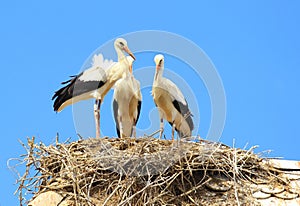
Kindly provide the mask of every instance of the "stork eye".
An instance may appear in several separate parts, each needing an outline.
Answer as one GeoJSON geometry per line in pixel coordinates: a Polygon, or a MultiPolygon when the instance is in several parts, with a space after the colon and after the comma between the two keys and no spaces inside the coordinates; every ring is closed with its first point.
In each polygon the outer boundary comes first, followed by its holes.
{"type": "Polygon", "coordinates": [[[121,41],[120,44],[123,48],[124,44],[123,41],[122,43],[121,41]]]}

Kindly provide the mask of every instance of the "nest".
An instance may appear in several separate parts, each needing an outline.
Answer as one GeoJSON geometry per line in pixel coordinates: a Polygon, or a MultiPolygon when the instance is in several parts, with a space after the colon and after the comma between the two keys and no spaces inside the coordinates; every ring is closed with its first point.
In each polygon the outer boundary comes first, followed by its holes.
{"type": "Polygon", "coordinates": [[[83,139],[73,142],[56,143],[49,146],[34,142],[34,138],[28,140],[27,144],[23,144],[27,152],[21,159],[26,165],[26,170],[23,175],[19,176],[17,193],[19,193],[20,205],[26,204],[25,194],[32,193],[34,197],[46,191],[52,191],[56,192],[64,197],[62,201],[71,201],[73,205],[211,205],[252,205],[256,202],[251,193],[251,183],[266,183],[279,182],[278,173],[275,169],[262,163],[262,158],[252,152],[255,147],[245,150],[232,148],[223,144],[197,139],[193,141],[179,141],[163,140],[147,137],[141,138],[115,138],[83,139]]]}

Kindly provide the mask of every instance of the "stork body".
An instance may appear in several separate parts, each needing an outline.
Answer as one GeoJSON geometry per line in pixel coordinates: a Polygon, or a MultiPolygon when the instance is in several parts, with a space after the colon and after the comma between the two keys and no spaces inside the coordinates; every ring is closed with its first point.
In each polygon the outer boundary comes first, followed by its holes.
{"type": "Polygon", "coordinates": [[[159,54],[155,56],[154,60],[156,64],[156,71],[153,84],[152,92],[153,98],[155,103],[158,108],[160,117],[160,136],[161,138],[164,128],[163,119],[166,119],[172,127],[172,139],[174,139],[174,130],[176,130],[181,138],[191,136],[191,133],[194,128],[193,120],[192,119],[192,115],[189,109],[188,104],[182,93],[176,85],[171,81],[167,79],[162,76],[164,67],[164,56],[159,54]]]}
{"type": "Polygon", "coordinates": [[[131,70],[126,71],[121,79],[117,81],[115,86],[113,100],[113,105],[114,117],[116,125],[116,130],[119,137],[125,137],[136,136],[136,125],[139,118],[140,111],[142,99],[142,97],[140,89],[140,85],[139,81],[135,79],[132,73],[132,64],[134,60],[131,56],[126,56],[131,70]]]}
{"type": "Polygon", "coordinates": [[[101,103],[107,93],[110,89],[115,83],[118,79],[122,78],[124,72],[129,69],[129,65],[127,60],[125,57],[124,52],[127,52],[133,58],[135,58],[127,46],[127,41],[121,38],[119,38],[114,42],[114,46],[118,56],[118,62],[114,62],[111,60],[104,60],[102,54],[96,55],[94,57],[92,67],[75,76],[71,76],[72,78],[68,81],[61,83],[66,85],[57,91],[52,98],[54,101],[54,111],[60,112],[62,110],[67,106],[75,103],[82,100],[86,100],[92,98],[96,99],[94,107],[94,112],[96,127],[96,137],[100,137],[100,109],[101,103]]]}

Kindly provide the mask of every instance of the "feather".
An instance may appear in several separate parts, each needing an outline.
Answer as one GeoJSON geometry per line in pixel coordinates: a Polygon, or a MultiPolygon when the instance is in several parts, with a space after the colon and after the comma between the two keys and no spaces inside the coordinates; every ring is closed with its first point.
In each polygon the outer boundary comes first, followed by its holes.
{"type": "Polygon", "coordinates": [[[97,55],[96,53],[93,57],[93,60],[92,67],[99,67],[105,70],[106,70],[113,66],[116,62],[115,62],[112,60],[104,59],[103,55],[101,53],[97,55]]]}

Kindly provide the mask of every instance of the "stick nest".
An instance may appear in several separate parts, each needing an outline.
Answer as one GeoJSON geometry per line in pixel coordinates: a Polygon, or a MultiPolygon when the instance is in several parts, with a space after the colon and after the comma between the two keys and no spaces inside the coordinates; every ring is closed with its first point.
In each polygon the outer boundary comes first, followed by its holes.
{"type": "Polygon", "coordinates": [[[21,156],[21,162],[26,163],[26,169],[23,175],[19,175],[17,192],[19,193],[20,205],[26,204],[25,194],[34,194],[33,198],[46,191],[53,191],[63,196],[63,201],[71,201],[73,205],[255,205],[255,200],[252,196],[251,184],[270,184],[281,181],[278,177],[278,171],[270,166],[263,164],[263,159],[253,153],[254,146],[248,150],[232,148],[222,144],[199,139],[192,142],[163,140],[147,137],[141,138],[126,138],[122,139],[116,138],[82,139],[74,142],[55,143],[49,146],[34,142],[34,138],[28,139],[27,144],[22,143],[27,153],[21,156]]]}

